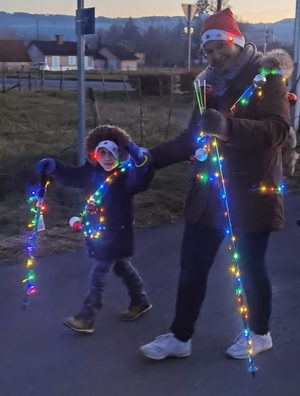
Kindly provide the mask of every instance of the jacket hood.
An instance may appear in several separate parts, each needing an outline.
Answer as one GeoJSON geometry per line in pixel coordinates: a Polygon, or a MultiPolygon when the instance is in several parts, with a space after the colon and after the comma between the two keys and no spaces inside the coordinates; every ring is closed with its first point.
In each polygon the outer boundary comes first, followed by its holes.
{"type": "Polygon", "coordinates": [[[268,52],[267,52],[265,56],[262,56],[261,63],[261,67],[268,70],[272,70],[274,69],[278,71],[282,71],[285,78],[289,78],[292,75],[294,67],[294,63],[291,57],[287,52],[282,49],[275,49],[268,52]]]}
{"type": "Polygon", "coordinates": [[[112,125],[100,125],[91,131],[90,131],[86,138],[85,145],[85,149],[86,155],[88,160],[91,164],[96,165],[97,161],[94,156],[94,151],[95,149],[101,141],[109,140],[115,143],[118,147],[118,158],[120,162],[125,161],[129,158],[127,148],[131,140],[131,139],[127,132],[118,126],[112,125]]]}

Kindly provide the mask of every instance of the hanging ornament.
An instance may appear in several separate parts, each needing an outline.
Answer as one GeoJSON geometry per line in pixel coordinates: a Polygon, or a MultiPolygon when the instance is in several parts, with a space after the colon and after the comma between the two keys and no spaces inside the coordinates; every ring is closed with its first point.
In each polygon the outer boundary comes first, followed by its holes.
{"type": "Polygon", "coordinates": [[[257,88],[261,88],[265,85],[266,81],[266,77],[261,74],[258,74],[254,77],[253,82],[253,86],[257,88]]]}
{"type": "Polygon", "coordinates": [[[296,104],[297,100],[297,96],[293,93],[288,92],[287,95],[290,106],[294,106],[296,104]]]}
{"type": "Polygon", "coordinates": [[[208,152],[206,148],[202,147],[200,147],[200,148],[196,150],[195,154],[195,158],[199,161],[201,162],[205,161],[208,157],[208,152]]]}
{"type": "Polygon", "coordinates": [[[69,221],[69,225],[72,227],[74,231],[81,231],[83,227],[82,228],[82,223],[80,218],[76,216],[73,216],[69,221]]]}

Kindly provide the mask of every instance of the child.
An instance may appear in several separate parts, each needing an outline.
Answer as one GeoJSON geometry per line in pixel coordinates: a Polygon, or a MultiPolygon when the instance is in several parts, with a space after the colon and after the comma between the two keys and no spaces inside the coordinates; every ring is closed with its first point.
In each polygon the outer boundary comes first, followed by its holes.
{"type": "Polygon", "coordinates": [[[121,320],[130,321],[153,308],[148,301],[142,279],[131,263],[131,259],[134,249],[133,218],[133,195],[147,189],[154,175],[150,161],[150,154],[143,149],[143,151],[133,142],[125,131],[116,126],[104,125],[97,127],[88,134],[85,146],[88,162],[81,166],[71,167],[50,158],[43,159],[37,163],[37,172],[43,172],[51,176],[53,180],[65,186],[82,189],[87,197],[87,204],[82,215],[82,225],[90,257],[94,258],[96,262],[90,274],[90,283],[88,293],[78,314],[63,321],[64,325],[77,332],[92,333],[95,329],[94,321],[95,315],[102,308],[102,294],[105,286],[108,273],[112,269],[115,274],[122,279],[128,291],[130,298],[130,305],[121,315],[121,320]]]}

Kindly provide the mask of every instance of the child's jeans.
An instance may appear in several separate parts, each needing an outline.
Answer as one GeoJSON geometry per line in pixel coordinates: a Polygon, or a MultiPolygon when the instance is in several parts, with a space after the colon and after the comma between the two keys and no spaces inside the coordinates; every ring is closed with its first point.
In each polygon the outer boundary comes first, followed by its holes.
{"type": "Polygon", "coordinates": [[[130,305],[138,305],[148,301],[147,296],[144,290],[144,284],[142,279],[136,269],[131,265],[131,260],[129,257],[120,259],[107,261],[97,261],[92,269],[90,274],[89,291],[83,303],[83,306],[80,312],[77,316],[89,319],[93,319],[96,313],[101,309],[102,303],[102,294],[106,284],[106,279],[111,269],[112,269],[116,276],[121,278],[127,289],[131,300],[130,305]]]}

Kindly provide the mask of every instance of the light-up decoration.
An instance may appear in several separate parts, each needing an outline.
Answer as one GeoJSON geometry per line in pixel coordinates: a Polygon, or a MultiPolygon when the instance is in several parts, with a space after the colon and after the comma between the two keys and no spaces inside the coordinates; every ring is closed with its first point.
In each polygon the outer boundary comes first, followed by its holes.
{"type": "Polygon", "coordinates": [[[26,278],[22,281],[25,285],[25,297],[23,303],[24,309],[28,303],[28,296],[36,293],[37,291],[36,282],[35,284],[36,276],[34,271],[35,263],[35,257],[37,245],[37,233],[44,230],[45,226],[44,222],[43,215],[46,209],[45,204],[43,203],[45,194],[47,190],[49,183],[45,174],[42,174],[40,183],[36,191],[32,191],[30,198],[28,199],[28,203],[31,204],[31,212],[34,213],[34,217],[32,221],[28,224],[28,229],[32,231],[32,232],[28,239],[26,246],[27,259],[26,260],[26,267],[27,271],[26,278]]]}
{"type": "MultiPolygon", "coordinates": [[[[209,152],[209,158],[213,166],[213,171],[210,175],[202,174],[198,174],[197,177],[202,182],[206,183],[207,180],[219,183],[221,199],[224,207],[224,216],[227,221],[226,235],[230,238],[230,242],[228,249],[231,253],[231,273],[235,276],[236,284],[236,288],[235,293],[238,306],[238,310],[242,318],[243,326],[244,327],[243,334],[247,343],[248,362],[249,364],[248,371],[254,376],[257,369],[254,365],[251,335],[248,323],[248,309],[245,300],[239,264],[239,255],[236,248],[236,238],[233,233],[231,218],[228,203],[225,181],[223,174],[222,165],[223,158],[219,153],[216,139],[210,137],[209,152]]],[[[203,105],[204,101],[202,97],[201,87],[199,81],[195,81],[194,85],[197,102],[200,114],[202,114],[205,109],[203,105]]],[[[204,139],[205,133],[201,130],[196,142],[204,147],[207,143],[204,139]]],[[[232,108],[245,97],[245,95],[242,95],[232,108]]],[[[251,90],[247,87],[246,93],[251,90]]],[[[206,95],[205,90],[203,95],[206,95]]]]}
{"type": "Polygon", "coordinates": [[[84,210],[80,213],[80,217],[75,216],[70,219],[69,223],[75,231],[79,231],[83,230],[84,236],[90,239],[97,239],[101,237],[103,230],[105,230],[105,208],[101,205],[103,197],[107,191],[110,184],[122,173],[126,172],[126,170],[132,166],[132,162],[129,159],[120,166],[109,176],[108,176],[96,191],[96,192],[87,198],[86,203],[84,210]]]}

